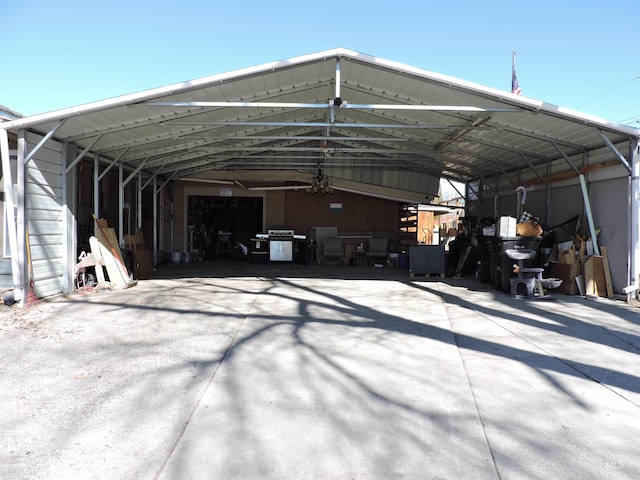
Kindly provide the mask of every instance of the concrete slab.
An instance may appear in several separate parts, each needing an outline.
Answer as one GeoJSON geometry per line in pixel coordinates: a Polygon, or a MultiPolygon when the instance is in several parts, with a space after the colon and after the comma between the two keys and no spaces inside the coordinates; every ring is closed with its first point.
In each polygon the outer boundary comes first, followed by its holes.
{"type": "Polygon", "coordinates": [[[295,280],[279,279],[255,302],[234,344],[167,466],[160,478],[381,478],[495,478],[495,473],[468,387],[459,395],[460,385],[466,385],[466,379],[441,300],[428,295],[411,299],[412,286],[394,281],[295,280]]]}
{"type": "Polygon", "coordinates": [[[155,277],[127,290],[73,296],[22,311],[8,309],[0,313],[2,411],[0,417],[0,478],[130,479],[421,478],[562,479],[640,478],[640,463],[635,446],[640,433],[639,310],[622,303],[560,296],[554,301],[515,300],[471,279],[410,279],[406,271],[346,266],[253,265],[235,262],[200,263],[163,266],[155,277]]]}

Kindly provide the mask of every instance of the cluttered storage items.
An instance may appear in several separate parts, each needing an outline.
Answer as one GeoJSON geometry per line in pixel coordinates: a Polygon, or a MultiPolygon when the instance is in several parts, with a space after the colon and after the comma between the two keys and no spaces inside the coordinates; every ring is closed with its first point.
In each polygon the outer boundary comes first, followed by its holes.
{"type": "Polygon", "coordinates": [[[447,263],[448,273],[454,276],[465,276],[474,275],[484,283],[492,284],[497,289],[516,297],[545,298],[551,293],[590,295],[613,298],[613,293],[605,245],[599,245],[597,239],[598,229],[594,229],[597,238],[593,238],[586,217],[580,214],[554,226],[543,226],[536,216],[523,210],[518,217],[504,216],[496,219],[488,217],[477,220],[472,217],[462,217],[458,236],[450,243],[447,263]]]}

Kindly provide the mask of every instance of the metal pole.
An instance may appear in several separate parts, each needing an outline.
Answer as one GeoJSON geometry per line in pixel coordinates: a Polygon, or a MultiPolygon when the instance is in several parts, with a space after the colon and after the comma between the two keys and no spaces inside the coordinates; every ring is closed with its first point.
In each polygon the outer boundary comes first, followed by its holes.
{"type": "Polygon", "coordinates": [[[589,196],[585,178],[584,174],[580,174],[579,176],[581,187],[586,213],[588,220],[590,233],[593,245],[594,254],[598,256],[600,255],[600,251],[598,246],[596,234],[593,219],[589,196]]]}
{"type": "MultiPolygon", "coordinates": [[[[640,264],[640,154],[637,140],[631,145],[631,154],[632,174],[630,177],[630,211],[629,262],[628,284],[639,286],[640,264]]],[[[635,290],[634,296],[638,296],[638,291],[635,290]]]]}
{"type": "Polygon", "coordinates": [[[16,221],[14,213],[14,193],[10,157],[8,138],[8,134],[6,130],[0,128],[0,152],[4,182],[5,220],[7,228],[7,233],[9,241],[13,280],[14,292],[14,300],[19,301],[23,298],[20,288],[21,283],[20,274],[20,266],[17,243],[16,221]]]}
{"type": "Polygon", "coordinates": [[[153,198],[153,236],[153,262],[154,268],[158,263],[157,259],[158,245],[158,226],[157,217],[158,213],[157,196],[157,190],[156,192],[157,184],[157,180],[155,176],[154,176],[152,184],[153,198]]]}
{"type": "Polygon", "coordinates": [[[123,165],[119,163],[118,168],[118,232],[118,240],[120,245],[122,246],[124,239],[124,215],[123,211],[124,207],[124,193],[123,176],[124,174],[123,169],[123,165]]]}
{"type": "Polygon", "coordinates": [[[21,307],[26,307],[26,295],[28,284],[28,263],[26,260],[26,247],[27,223],[28,219],[26,216],[26,166],[24,160],[27,155],[27,148],[26,129],[21,129],[18,135],[18,147],[16,168],[17,172],[16,227],[17,251],[20,264],[20,288],[23,293],[21,307]]]}
{"type": "Polygon", "coordinates": [[[94,198],[93,202],[94,208],[94,214],[96,218],[100,218],[99,211],[100,206],[99,203],[99,163],[97,155],[94,159],[93,181],[94,185],[94,198]]]}
{"type": "Polygon", "coordinates": [[[136,210],[137,226],[137,231],[133,233],[136,233],[142,230],[142,173],[141,170],[138,174],[138,180],[136,185],[137,195],[137,206],[136,210]]]}

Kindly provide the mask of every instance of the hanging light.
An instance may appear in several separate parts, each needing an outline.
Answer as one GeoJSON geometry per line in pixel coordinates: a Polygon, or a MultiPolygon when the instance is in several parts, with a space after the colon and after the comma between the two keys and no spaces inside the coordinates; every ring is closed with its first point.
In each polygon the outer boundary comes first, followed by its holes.
{"type": "Polygon", "coordinates": [[[328,177],[324,176],[320,167],[319,166],[317,175],[310,180],[310,184],[306,188],[306,194],[314,194],[318,193],[325,194],[329,194],[333,193],[333,188],[328,177]]]}

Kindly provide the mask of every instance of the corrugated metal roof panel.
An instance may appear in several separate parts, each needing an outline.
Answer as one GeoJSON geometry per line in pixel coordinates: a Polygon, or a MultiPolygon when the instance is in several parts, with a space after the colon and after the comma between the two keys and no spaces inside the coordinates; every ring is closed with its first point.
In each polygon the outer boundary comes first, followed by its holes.
{"type": "Polygon", "coordinates": [[[64,125],[56,131],[54,139],[75,143],[81,149],[91,144],[98,135],[103,135],[90,150],[109,162],[128,149],[120,161],[132,169],[146,161],[143,172],[149,175],[163,165],[163,174],[175,173],[175,178],[211,178],[223,171],[244,169],[269,171],[313,172],[318,165],[325,165],[335,176],[367,184],[385,185],[433,195],[440,175],[462,182],[518,170],[605,146],[602,133],[614,144],[624,145],[637,137],[639,131],[548,104],[402,64],[343,49],[336,49],[212,76],[36,116],[12,120],[2,125],[12,131],[25,127],[46,133],[64,119],[64,125]],[[344,102],[340,107],[329,105],[338,94],[344,102]]]}

